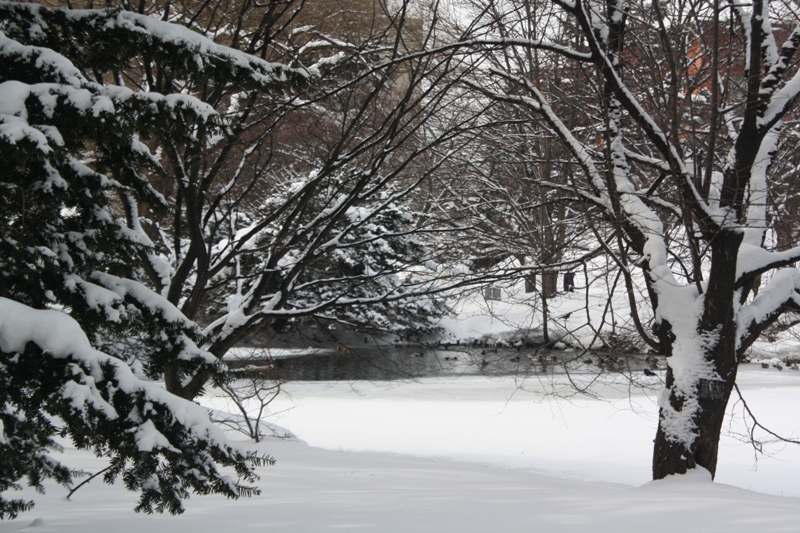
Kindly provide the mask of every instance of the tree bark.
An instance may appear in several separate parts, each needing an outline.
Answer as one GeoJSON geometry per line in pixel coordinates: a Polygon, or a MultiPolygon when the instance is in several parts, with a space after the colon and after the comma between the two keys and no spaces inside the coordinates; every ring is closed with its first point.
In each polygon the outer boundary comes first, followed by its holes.
{"type": "MultiPolygon", "coordinates": [[[[660,409],[659,424],[655,441],[653,460],[653,479],[660,479],[673,474],[682,474],[697,466],[707,469],[714,478],[716,470],[719,440],[727,403],[735,383],[737,372],[736,343],[737,334],[734,309],[737,255],[742,239],[741,233],[722,230],[712,244],[712,259],[708,285],[704,297],[704,308],[696,334],[704,336],[709,341],[704,356],[716,375],[714,379],[699,379],[695,385],[695,393],[699,406],[692,420],[695,436],[688,448],[665,431],[661,423],[664,419],[664,408],[660,409]]],[[[668,366],[665,386],[670,392],[669,402],[673,410],[680,412],[684,407],[684,399],[675,394],[675,380],[670,359],[682,354],[667,353],[668,366]]]]}
{"type": "Polygon", "coordinates": [[[558,273],[554,271],[545,271],[542,275],[542,292],[545,298],[549,299],[555,296],[557,289],[558,273]]]}
{"type": "MultiPolygon", "coordinates": [[[[721,382],[720,396],[711,395],[708,391],[704,394],[698,391],[700,412],[694,419],[697,436],[688,450],[682,443],[671,440],[659,423],[654,443],[653,464],[652,462],[653,479],[661,479],[674,474],[683,474],[699,466],[709,471],[713,478],[716,472],[719,440],[727,404],[735,382],[735,378],[721,382]]],[[[683,401],[670,393],[670,403],[674,409],[681,410],[683,401]]],[[[667,370],[667,388],[671,387],[674,380],[671,368],[667,370]]],[[[663,408],[658,418],[662,419],[663,408]]]]}

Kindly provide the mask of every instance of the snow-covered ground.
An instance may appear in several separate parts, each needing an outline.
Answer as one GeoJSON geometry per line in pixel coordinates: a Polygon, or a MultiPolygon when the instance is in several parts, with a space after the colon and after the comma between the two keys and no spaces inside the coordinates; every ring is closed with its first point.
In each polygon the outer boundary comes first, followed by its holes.
{"type": "MultiPolygon", "coordinates": [[[[278,423],[314,446],[333,450],[395,453],[537,471],[570,479],[642,485],[650,480],[651,443],[655,434],[657,409],[653,391],[630,389],[627,378],[610,375],[591,389],[603,399],[574,396],[565,399],[543,394],[557,387],[562,396],[571,392],[564,375],[555,380],[533,378],[521,382],[510,377],[487,378],[478,376],[396,383],[295,383],[287,386],[292,399],[284,398],[275,409],[289,409],[279,415],[278,423]]],[[[739,438],[746,432],[739,407],[732,406],[736,414],[728,419],[721,448],[717,481],[747,489],[800,498],[800,446],[768,446],[756,463],[752,446],[739,438]]],[[[745,399],[763,424],[780,434],[795,438],[800,425],[800,414],[794,406],[800,405],[800,372],[766,370],[757,365],[742,366],[739,384],[745,399]]]]}
{"type": "MultiPolygon", "coordinates": [[[[62,488],[50,484],[46,495],[25,494],[36,499],[36,509],[14,521],[0,522],[0,533],[16,531],[97,533],[241,531],[500,532],[524,531],[573,532],[667,532],[684,531],[733,532],[795,532],[800,530],[800,447],[788,446],[754,463],[752,449],[729,436],[723,441],[716,484],[702,473],[649,483],[649,456],[657,412],[648,394],[638,389],[629,392],[625,382],[605,381],[597,390],[605,400],[577,396],[565,401],[540,395],[550,383],[475,376],[396,383],[292,383],[276,410],[287,409],[276,422],[306,441],[270,438],[257,447],[277,458],[276,466],[263,469],[260,497],[231,501],[218,497],[192,497],[187,503],[187,513],[181,517],[135,515],[131,509],[136,498],[118,485],[110,487],[96,481],[78,491],[68,502],[62,488]]],[[[776,431],[791,434],[800,426],[795,406],[800,405],[800,373],[743,365],[740,384],[751,408],[776,431]]],[[[96,472],[104,463],[88,453],[66,449],[70,466],[96,472]]],[[[208,406],[222,407],[223,402],[212,394],[203,399],[208,406]]],[[[734,416],[730,423],[731,433],[742,432],[734,416]]]]}
{"type": "MultiPolygon", "coordinates": [[[[232,501],[216,496],[190,498],[183,517],[135,515],[135,497],[119,484],[108,487],[97,479],[66,500],[66,490],[50,483],[44,496],[27,489],[8,496],[35,499],[36,508],[13,521],[0,522],[0,533],[17,531],[95,533],[197,533],[209,531],[262,531],[488,532],[545,531],[549,533],[574,532],[793,532],[800,531],[800,445],[770,445],[757,460],[751,445],[741,440],[748,434],[741,407],[732,400],[721,446],[716,483],[704,471],[657,482],[650,482],[650,455],[656,424],[655,396],[663,380],[663,371],[657,376],[605,374],[590,389],[594,396],[578,395],[565,375],[536,377],[465,375],[392,382],[291,382],[285,385],[286,394],[270,405],[279,436],[294,432],[296,438],[270,438],[247,447],[276,457],[277,465],[262,469],[261,496],[232,501]]],[[[503,301],[485,301],[476,290],[456,305],[457,316],[443,320],[444,342],[467,342],[473,339],[512,344],[541,330],[541,313],[533,310],[518,283],[503,288],[503,301]]],[[[797,440],[800,429],[800,371],[751,364],[740,366],[739,387],[759,421],[777,433],[797,440]]],[[[562,294],[549,301],[551,333],[564,334],[567,341],[588,345],[594,338],[587,316],[598,329],[609,298],[601,289],[562,294]]],[[[105,467],[103,460],[65,445],[65,464],[93,473],[105,467]]],[[[761,343],[755,356],[772,361],[798,351],[790,338],[776,343],[761,343]]],[[[220,393],[212,391],[201,402],[217,410],[232,411],[220,393]]],[[[271,357],[289,357],[307,352],[272,350],[271,357]]],[[[575,380],[595,380],[596,374],[572,375],[575,380]]]]}

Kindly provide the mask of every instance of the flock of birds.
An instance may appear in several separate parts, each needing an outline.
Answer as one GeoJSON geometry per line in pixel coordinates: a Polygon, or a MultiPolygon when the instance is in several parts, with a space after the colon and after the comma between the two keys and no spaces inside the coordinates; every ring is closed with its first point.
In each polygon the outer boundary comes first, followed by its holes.
{"type": "MultiPolygon", "coordinates": [[[[784,365],[778,362],[771,363],[767,362],[762,362],[761,367],[765,369],[774,368],[780,371],[784,370],[784,365]]],[[[786,367],[796,371],[800,370],[800,366],[796,363],[790,364],[786,363],[786,367]]]]}
{"type": "MultiPolygon", "coordinates": [[[[611,355],[595,355],[583,359],[584,364],[598,367],[601,370],[615,371],[634,370],[642,365],[630,365],[628,357],[611,355]]],[[[775,368],[780,371],[786,368],[800,372],[800,360],[790,359],[780,362],[760,362],[763,369],[775,368]]],[[[489,348],[486,342],[473,341],[472,347],[484,348],[479,352],[481,357],[477,364],[482,370],[491,364],[485,357],[490,354],[498,354],[498,348],[489,348]]],[[[552,354],[538,354],[534,353],[526,354],[528,359],[533,363],[542,365],[543,367],[557,363],[558,359],[552,354]]],[[[658,376],[655,372],[660,369],[658,356],[650,355],[645,359],[646,365],[641,368],[645,376],[652,377],[658,376]]],[[[445,362],[456,362],[460,360],[475,361],[468,356],[461,356],[453,354],[442,357],[445,362]]],[[[461,345],[458,341],[454,343],[440,344],[440,348],[448,349],[453,346],[467,347],[471,344],[461,345]]],[[[518,354],[504,360],[514,363],[522,362],[523,358],[518,354]]],[[[411,352],[412,357],[421,358],[426,355],[422,352],[411,352]]],[[[519,352],[522,345],[510,345],[519,352]]],[[[743,362],[750,363],[749,359],[743,362]]]]}
{"type": "MultiPolygon", "coordinates": [[[[640,365],[630,365],[628,358],[621,356],[601,355],[588,357],[583,360],[583,364],[597,366],[600,370],[619,371],[636,368],[640,365]]],[[[541,365],[544,367],[558,363],[560,359],[551,353],[545,354],[525,354],[532,363],[541,365]]],[[[648,356],[646,360],[647,366],[642,369],[645,376],[656,376],[655,370],[659,370],[659,359],[655,356],[648,356]]],[[[481,359],[476,362],[482,370],[492,364],[486,359],[487,355],[498,353],[498,348],[489,348],[479,351],[481,359]]],[[[447,362],[457,362],[461,360],[469,362],[476,360],[467,355],[454,355],[444,355],[443,360],[447,362]]],[[[520,363],[524,358],[520,355],[514,355],[513,357],[498,359],[494,361],[507,361],[513,363],[520,363]]],[[[415,358],[425,357],[425,352],[413,352],[409,355],[415,358]]]]}

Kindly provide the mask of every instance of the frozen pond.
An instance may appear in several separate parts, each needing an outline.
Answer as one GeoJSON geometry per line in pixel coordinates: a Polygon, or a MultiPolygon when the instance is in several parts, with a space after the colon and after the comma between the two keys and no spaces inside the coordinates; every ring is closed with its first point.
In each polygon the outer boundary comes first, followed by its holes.
{"type": "MultiPolygon", "coordinates": [[[[476,346],[442,345],[433,347],[421,346],[342,348],[338,350],[321,350],[310,353],[288,354],[281,352],[255,353],[253,361],[256,366],[266,364],[273,376],[291,381],[388,380],[408,378],[474,376],[532,376],[564,373],[581,374],[616,373],[640,374],[645,370],[656,371],[664,368],[664,359],[646,355],[617,355],[606,353],[578,352],[570,350],[550,350],[527,348],[493,348],[476,346]]],[[[248,354],[243,349],[239,354],[248,354]]]]}
{"type": "MultiPolygon", "coordinates": [[[[599,378],[591,374],[567,375],[492,376],[466,375],[389,382],[363,381],[293,382],[285,385],[289,394],[272,407],[281,412],[274,420],[314,446],[333,450],[405,454],[532,470],[574,479],[640,485],[650,480],[650,462],[657,412],[655,397],[663,372],[654,377],[607,373],[599,378]],[[595,397],[575,393],[575,386],[588,388],[595,397]]],[[[721,445],[717,481],[770,494],[800,497],[800,446],[779,444],[764,447],[767,454],[757,458],[751,445],[743,440],[747,433],[740,404],[732,399],[721,445]]],[[[752,364],[740,366],[739,387],[761,423],[780,434],[796,439],[800,430],[800,372],[785,370],[781,372],[752,364]]]]}

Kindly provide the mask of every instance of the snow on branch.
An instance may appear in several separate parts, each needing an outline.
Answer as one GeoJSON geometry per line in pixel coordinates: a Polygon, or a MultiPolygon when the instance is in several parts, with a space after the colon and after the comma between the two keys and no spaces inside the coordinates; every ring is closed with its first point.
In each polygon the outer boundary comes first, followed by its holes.
{"type": "Polygon", "coordinates": [[[751,302],[742,306],[737,315],[737,350],[742,343],[755,338],[765,326],[769,324],[782,313],[789,309],[800,310],[800,270],[793,268],[786,268],[776,271],[767,285],[760,290],[758,296],[751,302]]]}
{"type": "Polygon", "coordinates": [[[748,185],[748,204],[746,223],[748,227],[745,231],[744,243],[758,246],[762,243],[767,224],[768,184],[767,173],[772,161],[773,155],[777,148],[779,133],[779,127],[773,127],[764,137],[761,142],[758,153],[750,170],[750,175],[748,185]]]}
{"type": "Polygon", "coordinates": [[[593,187],[595,194],[601,199],[603,207],[610,210],[611,204],[601,173],[595,165],[594,159],[589,151],[575,136],[571,130],[561,119],[541,92],[529,80],[518,77],[502,70],[493,68],[491,73],[515,82],[522,83],[535,98],[529,98],[522,96],[513,96],[492,91],[473,83],[467,84],[491,97],[524,105],[533,111],[543,116],[570,150],[580,165],[593,187]]]}
{"type": "MultiPolygon", "coordinates": [[[[725,213],[711,207],[703,198],[694,183],[694,178],[687,166],[678,147],[674,145],[652,116],[645,109],[634,94],[629,90],[618,71],[616,57],[607,52],[607,45],[604,41],[602,28],[598,26],[596,31],[583,31],[595,56],[599,67],[603,68],[603,77],[613,90],[615,97],[651,141],[667,163],[672,173],[678,177],[685,197],[704,224],[714,231],[725,225],[727,218],[725,213]]],[[[596,19],[603,19],[593,10],[587,11],[576,8],[576,13],[584,24],[592,26],[596,19]],[[594,13],[598,16],[593,17],[590,13],[594,13]]],[[[621,12],[618,5],[615,15],[621,12]]]]}
{"type": "Polygon", "coordinates": [[[760,24],[760,29],[762,37],[761,47],[761,51],[765,67],[769,70],[779,62],[780,58],[776,44],[775,37],[772,29],[770,8],[771,2],[762,0],[757,0],[754,4],[753,17],[756,22],[760,24]],[[760,13],[756,12],[760,7],[760,13]]]}
{"type": "Polygon", "coordinates": [[[781,48],[780,54],[774,62],[769,66],[767,74],[762,80],[759,92],[763,97],[768,97],[772,95],[775,89],[783,80],[787,69],[800,44],[800,25],[796,25],[792,32],[787,38],[781,48]]]}
{"type": "Polygon", "coordinates": [[[282,64],[265,61],[255,56],[221,45],[185,27],[143,15],[113,8],[101,10],[78,10],[52,9],[32,4],[0,3],[0,16],[7,21],[22,22],[23,27],[35,24],[39,27],[38,37],[44,42],[63,26],[69,27],[74,34],[113,35],[115,43],[124,43],[140,52],[149,51],[173,63],[183,63],[186,71],[198,76],[231,75],[250,82],[261,89],[274,88],[276,84],[287,83],[297,79],[305,79],[309,76],[305,70],[290,68],[282,64]]]}
{"type": "Polygon", "coordinates": [[[567,58],[583,62],[593,61],[593,54],[582,52],[555,42],[541,39],[506,38],[485,38],[467,39],[433,48],[426,49],[418,52],[413,52],[393,59],[380,65],[379,68],[384,68],[389,65],[396,64],[419,58],[459,49],[465,49],[469,51],[476,49],[501,49],[509,46],[549,51],[554,52],[567,58]]]}
{"type": "Polygon", "coordinates": [[[181,311],[165,298],[141,283],[131,279],[121,278],[104,272],[94,272],[92,278],[108,291],[121,299],[134,302],[136,307],[150,315],[159,317],[158,324],[170,326],[183,334],[172,332],[179,337],[173,340],[181,344],[177,358],[182,361],[197,360],[207,364],[213,365],[218,362],[216,358],[208,352],[199,348],[189,336],[189,334],[199,335],[199,328],[197,324],[187,318],[181,311]]]}
{"type": "MultiPolygon", "coordinates": [[[[136,510],[148,512],[168,510],[173,513],[183,512],[181,501],[189,496],[188,489],[203,494],[213,492],[236,498],[242,492],[253,493],[252,487],[242,487],[235,481],[218,471],[218,465],[234,466],[238,475],[251,482],[256,478],[249,454],[228,442],[222,430],[211,422],[206,409],[170,394],[158,385],[138,379],[125,363],[93,348],[77,322],[61,311],[34,309],[9,299],[0,298],[0,383],[4,390],[5,413],[16,411],[28,420],[42,413],[61,418],[76,445],[110,457],[111,465],[107,481],[123,475],[127,487],[142,493],[136,510]],[[36,398],[38,402],[25,401],[23,397],[36,398]],[[16,390],[25,390],[21,397],[16,390]]],[[[13,428],[4,424],[2,448],[23,446],[39,455],[47,453],[47,449],[40,444],[22,442],[32,436],[16,435],[13,428]]],[[[17,476],[28,476],[38,487],[42,474],[34,464],[19,457],[17,476]]],[[[56,427],[50,425],[36,428],[48,440],[56,433],[56,427]]],[[[14,450],[2,449],[3,454],[14,450]]]]}
{"type": "Polygon", "coordinates": [[[772,95],[765,111],[758,121],[759,126],[763,129],[771,128],[780,120],[781,120],[797,101],[800,94],[800,72],[798,72],[782,87],[772,95]]]}
{"type": "MultiPolygon", "coordinates": [[[[37,141],[42,152],[48,153],[46,134],[56,146],[63,146],[64,139],[57,129],[46,129],[39,123],[29,124],[31,119],[49,123],[73,113],[88,120],[104,119],[117,123],[125,123],[129,114],[136,113],[143,122],[156,126],[158,115],[167,114],[172,117],[183,116],[185,121],[193,120],[215,126],[221,122],[217,112],[209,105],[190,95],[174,94],[165,96],[157,93],[136,92],[124,87],[103,85],[75,78],[75,84],[53,83],[40,83],[28,84],[21,81],[9,80],[0,84],[0,115],[7,137],[12,144],[25,136],[37,141]]],[[[133,137],[130,142],[131,152],[155,162],[145,145],[133,137]]],[[[64,126],[75,127],[74,122],[70,123],[66,119],[64,126]]]]}
{"type": "Polygon", "coordinates": [[[745,282],[764,272],[785,266],[800,260],[800,247],[796,247],[788,250],[777,252],[768,251],[759,245],[743,242],[739,249],[737,261],[737,286],[741,286],[745,282]]]}
{"type": "Polygon", "coordinates": [[[77,86],[87,81],[80,71],[66,58],[60,54],[48,48],[24,45],[12,39],[0,31],[0,55],[7,69],[25,67],[34,69],[50,82],[66,84],[77,86]]]}

